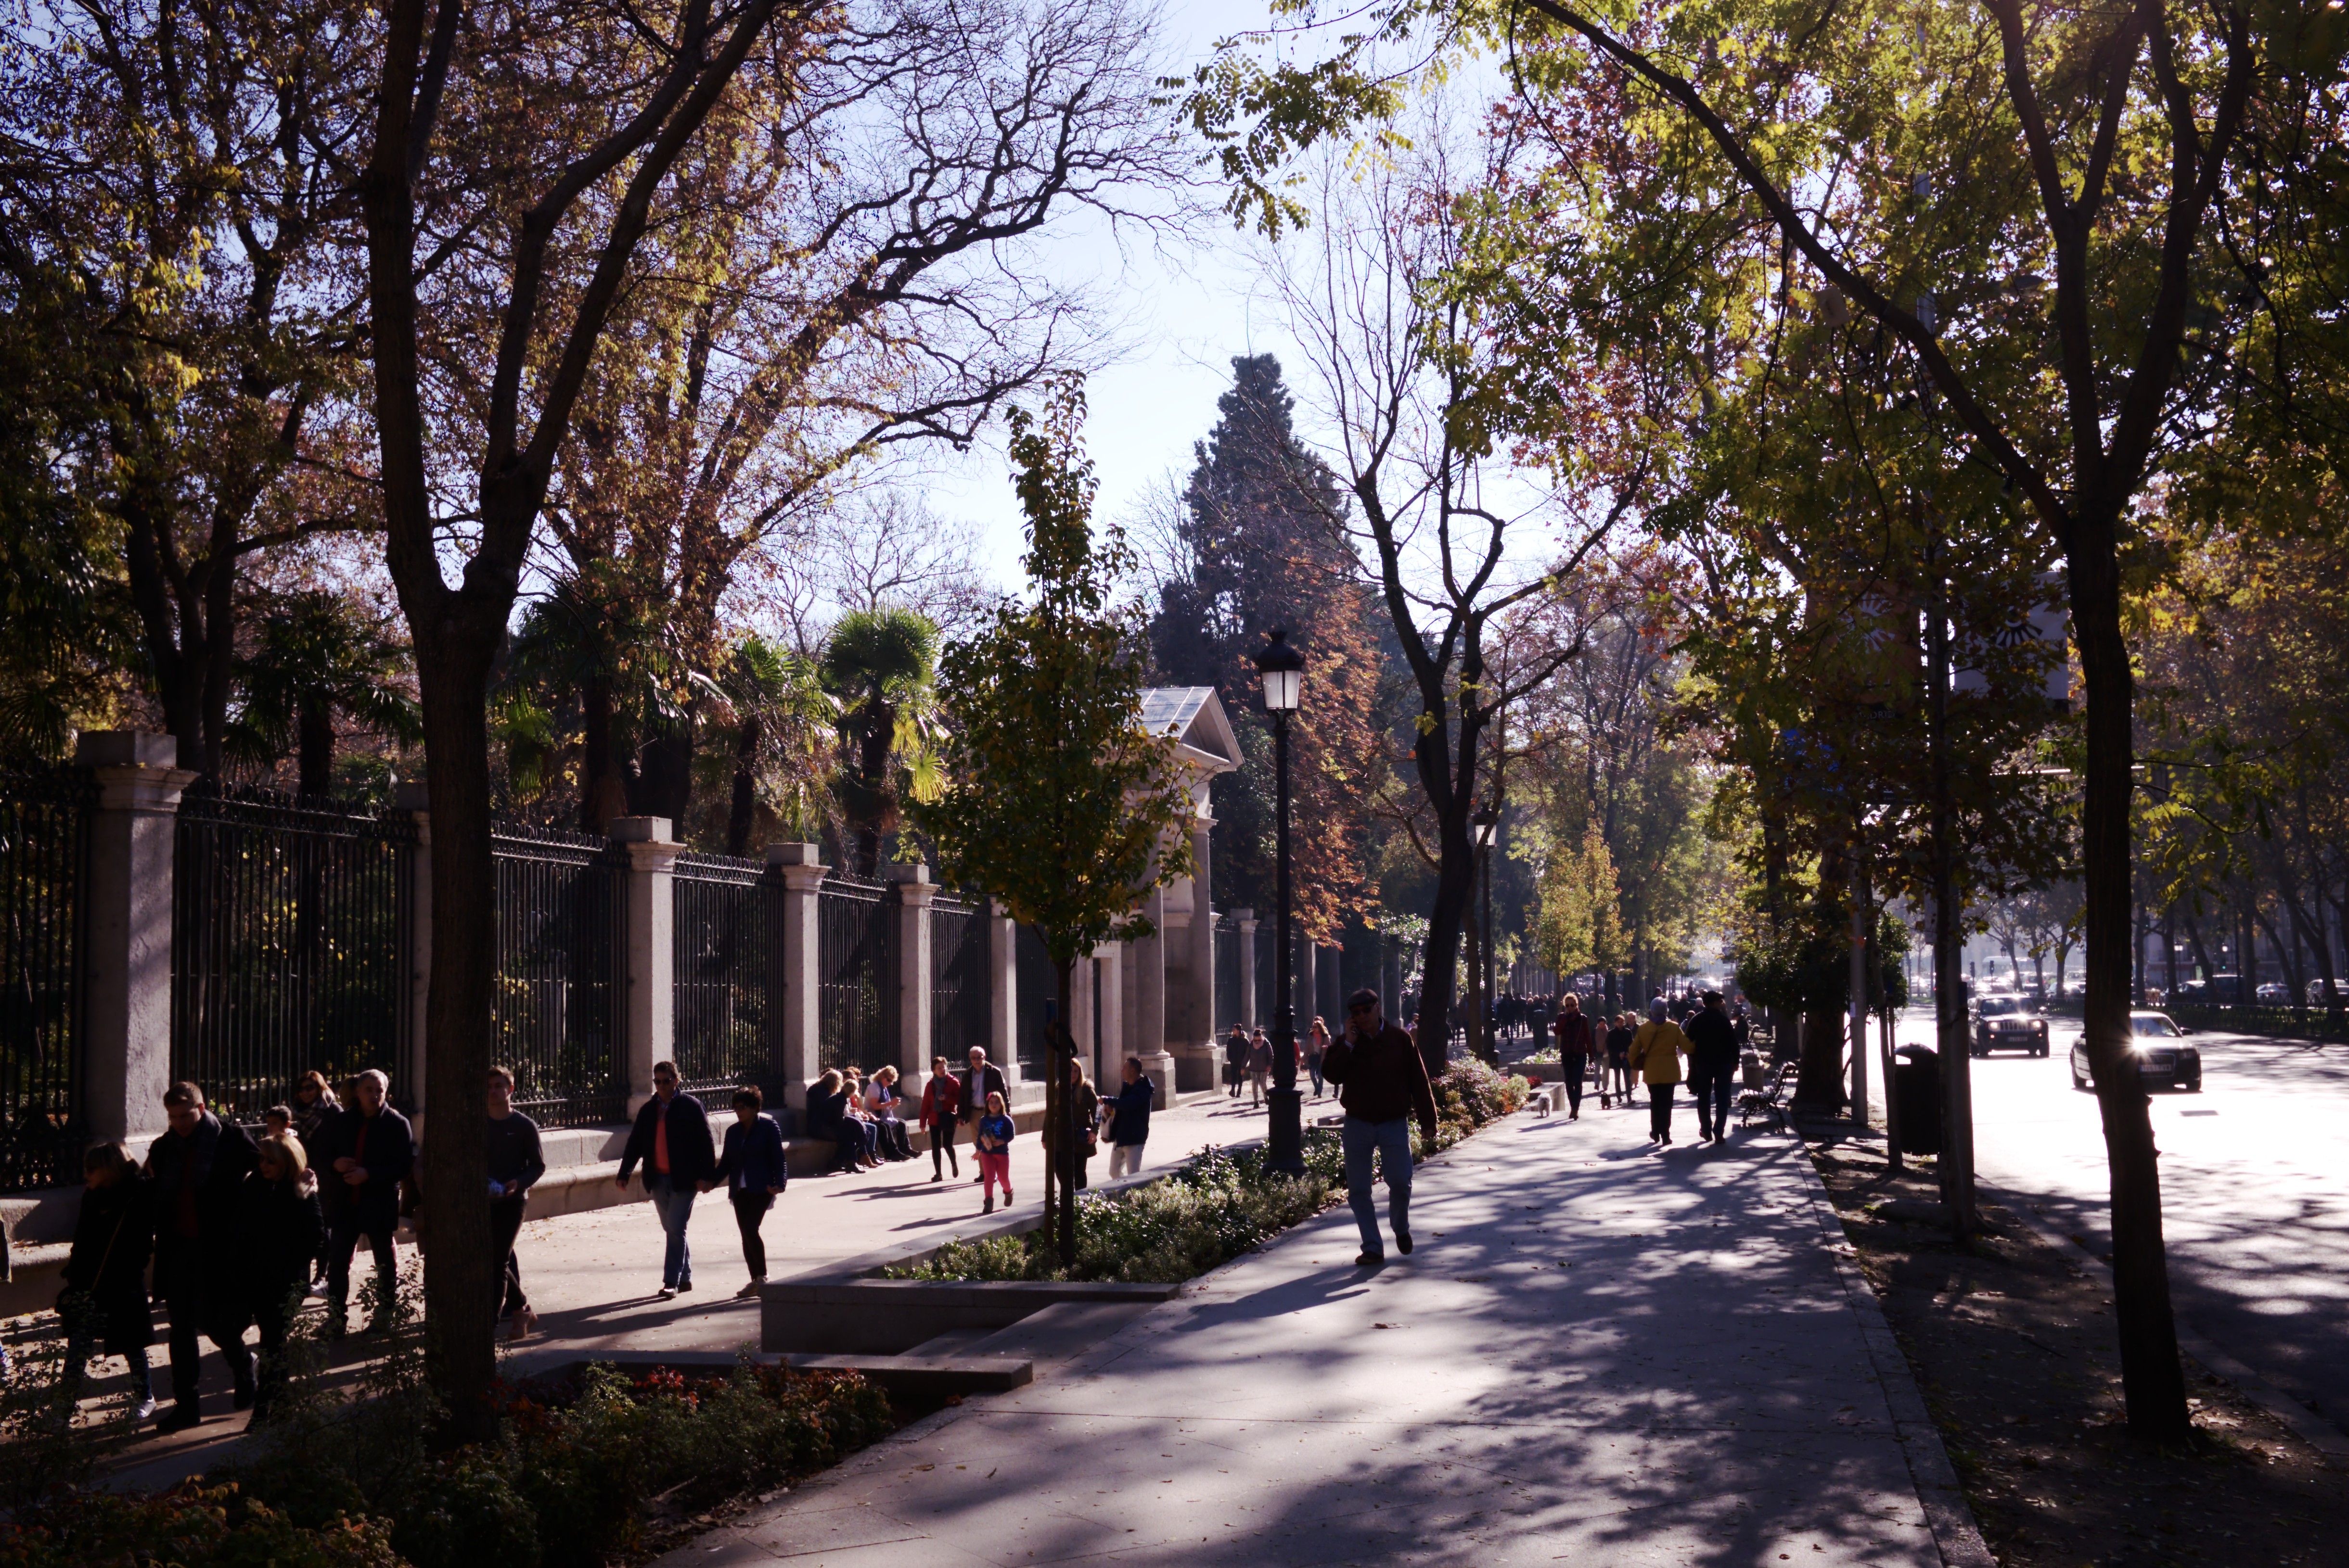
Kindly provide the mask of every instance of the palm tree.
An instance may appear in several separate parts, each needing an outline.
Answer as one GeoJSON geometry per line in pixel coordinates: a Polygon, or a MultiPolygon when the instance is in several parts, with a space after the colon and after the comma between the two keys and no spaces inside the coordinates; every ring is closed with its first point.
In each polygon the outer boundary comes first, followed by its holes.
{"type": "Polygon", "coordinates": [[[382,626],[340,595],[316,590],[287,594],[263,608],[254,649],[235,665],[243,700],[223,737],[229,755],[262,769],[273,769],[291,751],[297,757],[298,793],[318,797],[331,792],[337,711],[366,729],[408,747],[421,740],[420,708],[398,679],[408,668],[404,650],[383,634],[382,626]]]}
{"type": "Polygon", "coordinates": [[[936,624],[912,609],[885,606],[849,612],[833,626],[821,662],[822,685],[839,704],[837,727],[843,763],[833,788],[854,843],[854,869],[867,877],[877,874],[882,836],[897,829],[904,801],[930,799],[938,790],[938,768],[932,742],[936,723],[935,672],[939,635],[936,624]]]}
{"type": "Polygon", "coordinates": [[[823,689],[818,661],[753,634],[745,635],[728,654],[718,678],[696,677],[709,699],[711,717],[736,726],[732,785],[727,830],[727,853],[747,855],[760,807],[771,812],[785,831],[803,840],[816,839],[828,811],[833,737],[841,712],[838,701],[823,689]]]}

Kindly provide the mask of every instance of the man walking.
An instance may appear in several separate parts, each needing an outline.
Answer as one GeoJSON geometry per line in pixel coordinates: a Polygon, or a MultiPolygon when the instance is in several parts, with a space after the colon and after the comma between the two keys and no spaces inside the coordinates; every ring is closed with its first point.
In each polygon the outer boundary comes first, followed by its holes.
{"type": "Polygon", "coordinates": [[[1561,1078],[1566,1087],[1570,1109],[1569,1120],[1578,1119],[1585,1077],[1595,1040],[1591,1021],[1581,1013],[1578,995],[1569,992],[1561,998],[1558,1012],[1552,1026],[1559,1051],[1561,1078]]]}
{"type": "Polygon", "coordinates": [[[701,1182],[713,1181],[717,1161],[706,1111],[696,1097],[679,1092],[679,1079],[673,1063],[662,1061],[653,1067],[654,1094],[639,1109],[622,1158],[616,1183],[624,1191],[633,1171],[641,1163],[645,1170],[645,1187],[659,1217],[666,1237],[662,1280],[657,1298],[666,1301],[693,1287],[687,1228],[701,1182]]]}
{"type": "Polygon", "coordinates": [[[1123,1063],[1122,1086],[1112,1101],[1112,1113],[1109,1131],[1112,1149],[1109,1169],[1110,1181],[1141,1171],[1154,1095],[1154,1084],[1143,1073],[1139,1057],[1128,1056],[1123,1063]]]}
{"type": "Polygon", "coordinates": [[[1375,1152],[1390,1194],[1390,1221],[1399,1250],[1407,1256],[1413,1247],[1407,1222],[1412,1177],[1411,1121],[1414,1115],[1430,1141],[1436,1134],[1436,1113],[1428,1075],[1417,1047],[1407,1033],[1384,1022],[1377,992],[1364,987],[1348,998],[1345,1033],[1324,1054],[1324,1076],[1339,1088],[1343,1112],[1342,1144],[1349,1198],[1363,1243],[1357,1266],[1374,1267],[1384,1264],[1384,1253],[1378,1231],[1372,1189],[1372,1156],[1375,1152]]]}
{"type": "Polygon", "coordinates": [[[1683,1080],[1683,1063],[1689,1053],[1689,1041],[1679,1026],[1669,1019],[1667,1005],[1660,998],[1651,1004],[1650,1020],[1636,1032],[1629,1051],[1630,1063],[1648,1086],[1651,1103],[1651,1142],[1660,1145],[1671,1144],[1670,1121],[1674,1087],[1683,1080]]]}
{"type": "Polygon", "coordinates": [[[493,1287],[498,1320],[512,1319],[512,1339],[527,1337],[536,1320],[521,1284],[515,1245],[525,1213],[528,1191],[545,1171],[540,1131],[533,1119],[513,1109],[512,1099],[515,1081],[509,1068],[494,1065],[489,1071],[486,1087],[487,1130],[487,1164],[492,1220],[492,1243],[500,1281],[493,1287]]]}
{"type": "MultiPolygon", "coordinates": [[[[983,1047],[974,1046],[968,1049],[967,1069],[957,1076],[960,1122],[973,1129],[974,1138],[978,1122],[986,1115],[987,1096],[990,1093],[1002,1094],[1009,1107],[1008,1087],[1001,1069],[990,1063],[983,1047]]],[[[982,1172],[974,1176],[975,1185],[984,1181],[982,1172]]]]}
{"type": "Polygon", "coordinates": [[[249,1132],[210,1113],[198,1086],[180,1081],[163,1095],[168,1129],[151,1146],[146,1168],[154,1183],[154,1287],[167,1307],[174,1409],[159,1423],[160,1432],[181,1431],[200,1424],[201,1334],[212,1339],[230,1367],[235,1409],[250,1409],[255,1396],[255,1361],[243,1336],[249,1319],[238,1271],[233,1230],[243,1178],[257,1168],[256,1146],[249,1132]]]}
{"type": "Polygon", "coordinates": [[[413,1169],[415,1146],[411,1125],[402,1113],[388,1104],[388,1076],[369,1068],[353,1079],[356,1106],[341,1120],[330,1174],[322,1179],[341,1185],[343,1191],[328,1248],[327,1337],[339,1339],[347,1330],[350,1264],[359,1239],[367,1239],[375,1263],[377,1304],[370,1319],[373,1332],[386,1332],[393,1326],[398,1275],[394,1235],[399,1221],[399,1185],[413,1169]]]}
{"type": "Polygon", "coordinates": [[[1721,992],[1706,991],[1702,1009],[1689,1021],[1684,1032],[1689,1042],[1690,1083],[1696,1102],[1701,1131],[1700,1141],[1725,1142],[1728,1112],[1740,1051],[1735,1026],[1727,1014],[1721,992]]]}

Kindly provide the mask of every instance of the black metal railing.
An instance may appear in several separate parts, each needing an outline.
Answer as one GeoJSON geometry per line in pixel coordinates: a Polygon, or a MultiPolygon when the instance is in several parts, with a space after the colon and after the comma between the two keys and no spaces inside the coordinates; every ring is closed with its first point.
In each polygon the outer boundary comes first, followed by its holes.
{"type": "Polygon", "coordinates": [[[1017,928],[1015,938],[1015,986],[1016,1010],[1012,1020],[1016,1056],[1024,1078],[1040,1078],[1044,1071],[1043,1004],[1047,1000],[1058,1000],[1058,976],[1039,931],[1022,924],[1017,928]]]}
{"type": "Polygon", "coordinates": [[[270,1105],[290,1101],[295,1083],[310,1069],[337,1080],[372,1068],[392,1076],[394,1099],[404,1097],[398,1069],[409,1031],[410,862],[417,837],[411,817],[326,798],[292,798],[260,789],[200,786],[186,792],[176,817],[171,955],[171,1074],[202,1085],[212,1108],[224,1117],[254,1123],[270,1105]]]}
{"type": "Polygon", "coordinates": [[[680,856],[673,875],[673,1003],[674,1058],[685,1090],[713,1096],[709,1109],[717,1115],[738,1086],[757,1086],[772,1100],[783,1087],[781,988],[783,884],[755,861],[691,852],[680,856]]]}
{"type": "Polygon", "coordinates": [[[1242,933],[1229,916],[1216,916],[1214,931],[1214,1006],[1213,1032],[1221,1037],[1242,1019],[1241,949],[1242,933]]]}
{"type": "Polygon", "coordinates": [[[970,1047],[989,1047],[992,992],[988,919],[983,899],[970,902],[942,895],[935,900],[931,913],[931,1008],[933,1053],[959,1067],[970,1047]]]}
{"type": "Polygon", "coordinates": [[[76,1182],[86,1129],[83,1107],[85,907],[89,823],[97,794],[87,775],[72,769],[0,772],[0,1190],[25,1190],[76,1182]]]}
{"type": "Polygon", "coordinates": [[[625,853],[601,839],[502,821],[492,830],[497,906],[497,985],[493,1023],[496,1058],[517,1076],[516,1105],[545,1127],[584,1126],[621,1120],[626,1113],[626,1079],[619,1054],[621,987],[615,983],[616,958],[625,940],[625,853]]]}
{"type": "Polygon", "coordinates": [[[899,903],[886,886],[833,873],[825,878],[818,892],[819,1032],[817,1065],[820,1070],[853,1066],[867,1072],[897,1062],[897,956],[895,933],[899,903]]]}

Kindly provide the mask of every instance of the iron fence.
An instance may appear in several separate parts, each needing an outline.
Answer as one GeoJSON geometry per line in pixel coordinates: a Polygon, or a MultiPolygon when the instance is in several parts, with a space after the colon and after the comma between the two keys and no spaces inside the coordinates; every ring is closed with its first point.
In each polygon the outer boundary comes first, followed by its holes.
{"type": "Polygon", "coordinates": [[[941,895],[933,902],[931,912],[931,1008],[933,1052],[959,1066],[971,1047],[990,1047],[991,965],[988,919],[984,902],[969,902],[941,895]]]}
{"type": "Polygon", "coordinates": [[[781,995],[783,885],[757,861],[712,854],[687,853],[679,857],[673,877],[673,933],[674,1058],[685,1090],[729,1097],[736,1087],[754,1084],[772,1101],[783,1086],[781,995]]]}
{"type": "Polygon", "coordinates": [[[224,1118],[254,1123],[272,1104],[290,1101],[295,1083],[309,1070],[337,1080],[371,1068],[386,1071],[400,1098],[399,1067],[409,1022],[410,866],[416,838],[413,819],[350,801],[200,785],[184,794],[176,818],[171,955],[171,1076],[202,1085],[212,1108],[224,1118]]]}
{"type": "Polygon", "coordinates": [[[615,984],[615,959],[625,939],[624,853],[602,839],[512,823],[499,823],[492,831],[497,906],[497,987],[492,1023],[497,1058],[516,1074],[516,1105],[543,1126],[564,1127],[619,1121],[626,1113],[626,1078],[620,1057],[619,986],[615,984]]]}
{"type": "Polygon", "coordinates": [[[826,877],[818,892],[819,962],[820,970],[818,1067],[821,1071],[852,1066],[866,1072],[897,1061],[896,902],[886,886],[835,873],[826,877]]]}
{"type": "Polygon", "coordinates": [[[0,1190],[25,1190],[75,1182],[86,1131],[81,1098],[85,1053],[84,903],[90,814],[97,794],[87,775],[71,769],[0,773],[0,1190]]]}
{"type": "Polygon", "coordinates": [[[1240,964],[1242,934],[1234,921],[1228,916],[1216,916],[1213,933],[1214,953],[1214,1016],[1211,1031],[1217,1037],[1225,1036],[1233,1026],[1243,1020],[1243,998],[1240,964]]]}
{"type": "Polygon", "coordinates": [[[1043,1030],[1043,1003],[1058,997],[1058,976],[1039,931],[1022,924],[1015,930],[1015,1010],[1012,1023],[1015,1052],[1023,1078],[1041,1078],[1045,1069],[1045,1045],[1043,1030]]]}

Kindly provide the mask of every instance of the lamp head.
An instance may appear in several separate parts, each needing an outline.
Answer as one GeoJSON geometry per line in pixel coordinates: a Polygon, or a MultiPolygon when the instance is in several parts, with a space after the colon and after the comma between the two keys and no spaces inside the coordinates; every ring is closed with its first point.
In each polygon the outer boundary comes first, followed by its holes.
{"type": "Polygon", "coordinates": [[[1302,655],[1287,642],[1287,628],[1275,628],[1269,634],[1268,644],[1255,655],[1254,661],[1259,673],[1267,711],[1284,713],[1296,711],[1300,705],[1305,660],[1302,655]]]}

